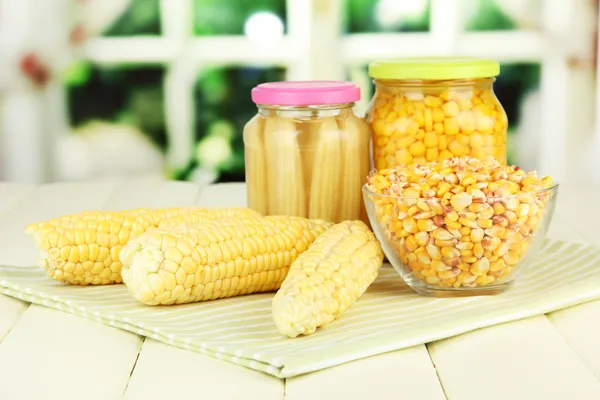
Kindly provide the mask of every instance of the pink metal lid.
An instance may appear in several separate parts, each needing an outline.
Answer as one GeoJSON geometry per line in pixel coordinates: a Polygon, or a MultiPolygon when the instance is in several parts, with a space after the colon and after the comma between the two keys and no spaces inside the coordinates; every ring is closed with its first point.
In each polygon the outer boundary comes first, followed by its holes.
{"type": "Polygon", "coordinates": [[[280,82],[270,82],[257,85],[251,92],[253,102],[257,104],[270,105],[284,105],[292,106],[315,105],[350,103],[360,100],[360,90],[357,86],[350,82],[340,81],[284,81],[280,82]]]}

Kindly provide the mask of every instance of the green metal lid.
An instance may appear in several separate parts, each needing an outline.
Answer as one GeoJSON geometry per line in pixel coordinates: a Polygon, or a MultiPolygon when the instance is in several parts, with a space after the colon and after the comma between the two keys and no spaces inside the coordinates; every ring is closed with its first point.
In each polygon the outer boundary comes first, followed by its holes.
{"type": "Polygon", "coordinates": [[[404,58],[376,61],[369,65],[369,75],[376,79],[413,80],[439,80],[481,78],[491,77],[499,75],[500,71],[500,66],[498,62],[492,59],[461,57],[422,57],[418,58],[404,58]]]}

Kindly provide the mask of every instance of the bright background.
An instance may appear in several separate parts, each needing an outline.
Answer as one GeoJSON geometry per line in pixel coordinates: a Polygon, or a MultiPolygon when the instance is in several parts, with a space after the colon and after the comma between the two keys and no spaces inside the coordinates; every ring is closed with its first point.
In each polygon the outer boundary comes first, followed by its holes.
{"type": "Polygon", "coordinates": [[[0,180],[34,183],[154,174],[201,183],[244,180],[242,127],[257,111],[249,96],[251,88],[264,81],[291,79],[349,79],[362,87],[363,99],[355,110],[362,115],[374,89],[367,73],[368,62],[379,58],[427,55],[467,55],[497,58],[501,63],[501,73],[494,87],[509,116],[509,162],[555,176],[561,182],[600,180],[600,136],[596,121],[596,74],[597,0],[146,0],[0,0],[0,180]]]}

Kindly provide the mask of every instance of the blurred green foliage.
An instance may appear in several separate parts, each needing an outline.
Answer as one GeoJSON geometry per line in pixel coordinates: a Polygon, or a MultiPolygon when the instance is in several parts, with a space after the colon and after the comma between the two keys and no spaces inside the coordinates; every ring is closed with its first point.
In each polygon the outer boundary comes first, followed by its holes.
{"type": "Polygon", "coordinates": [[[247,0],[243,1],[237,0],[193,0],[195,8],[193,23],[194,35],[239,35],[244,33],[244,23],[254,12],[267,11],[274,13],[281,19],[286,27],[286,9],[284,0],[247,0]]]}
{"type": "MultiPolygon", "coordinates": [[[[390,26],[385,26],[377,19],[376,9],[377,5],[380,0],[345,0],[344,25],[345,33],[393,32],[425,32],[429,30],[430,0],[427,0],[423,12],[416,15],[405,15],[403,19],[398,19],[390,26]]],[[[401,8],[403,1],[406,5],[409,1],[418,2],[422,0],[394,0],[401,8]]],[[[392,4],[389,0],[385,3],[392,4]]]]}
{"type": "MultiPolygon", "coordinates": [[[[244,161],[242,131],[245,124],[257,111],[250,98],[250,90],[261,82],[285,79],[285,70],[279,67],[261,68],[240,65],[233,67],[212,67],[202,69],[194,88],[195,134],[197,143],[190,164],[181,170],[173,172],[173,179],[188,179],[197,166],[214,167],[220,172],[220,181],[244,181],[244,161]]],[[[77,126],[94,119],[133,124],[145,132],[164,150],[168,147],[165,124],[163,82],[165,70],[163,65],[124,65],[116,67],[99,66],[86,62],[79,62],[67,70],[63,78],[67,87],[71,124],[77,126]]],[[[193,31],[195,35],[243,35],[245,20],[257,11],[270,11],[277,15],[286,23],[286,0],[193,0],[195,8],[193,19],[193,31]]],[[[406,18],[388,18],[384,24],[379,21],[376,6],[379,0],[344,0],[344,34],[387,31],[400,32],[428,31],[430,0],[427,0],[421,14],[411,13],[406,18]]],[[[507,111],[511,127],[520,122],[519,107],[524,95],[539,83],[540,67],[536,64],[503,64],[494,89],[507,111]]],[[[130,8],[106,31],[105,36],[161,35],[159,0],[133,0],[130,8]]],[[[514,24],[496,6],[493,0],[475,0],[477,5],[474,16],[467,23],[468,30],[487,30],[512,29],[514,24]]],[[[390,0],[385,0],[388,5],[397,6],[390,0]]]]}
{"type": "Polygon", "coordinates": [[[104,34],[104,36],[112,37],[144,35],[159,35],[162,33],[161,28],[160,17],[159,0],[131,0],[130,6],[112,25],[104,34]]]}
{"type": "Polygon", "coordinates": [[[68,104],[71,123],[75,126],[79,126],[90,120],[98,119],[130,124],[136,126],[149,135],[152,140],[162,148],[168,146],[166,134],[164,114],[164,101],[162,88],[164,75],[164,68],[160,66],[102,67],[82,62],[71,68],[71,73],[67,76],[68,104]]]}
{"type": "MultiPolygon", "coordinates": [[[[494,0],[472,0],[475,4],[473,10],[470,10],[470,16],[465,23],[465,31],[490,31],[509,30],[516,29],[516,25],[509,16],[500,10],[494,0]]],[[[523,1],[530,1],[528,0],[520,0],[523,1]]]]}

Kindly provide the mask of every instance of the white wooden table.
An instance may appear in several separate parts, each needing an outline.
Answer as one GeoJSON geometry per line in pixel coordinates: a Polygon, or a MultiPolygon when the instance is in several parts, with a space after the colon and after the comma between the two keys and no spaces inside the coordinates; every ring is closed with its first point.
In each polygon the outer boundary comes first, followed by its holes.
{"type": "MultiPolygon", "coordinates": [[[[546,315],[483,329],[456,337],[350,363],[308,375],[282,380],[205,356],[169,346],[62,312],[0,296],[0,400],[84,399],[89,400],[209,399],[313,400],[320,399],[385,399],[462,400],[523,399],[600,400],[600,301],[595,301],[546,315]]],[[[160,181],[156,177],[131,181],[120,180],[86,183],[60,183],[34,187],[0,182],[0,264],[22,266],[36,264],[36,250],[22,229],[28,222],[87,209],[115,209],[185,205],[220,206],[245,205],[244,184],[223,184],[202,188],[190,183],[160,181]]],[[[600,245],[600,188],[565,187],[561,191],[550,237],[600,245]]]]}

